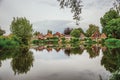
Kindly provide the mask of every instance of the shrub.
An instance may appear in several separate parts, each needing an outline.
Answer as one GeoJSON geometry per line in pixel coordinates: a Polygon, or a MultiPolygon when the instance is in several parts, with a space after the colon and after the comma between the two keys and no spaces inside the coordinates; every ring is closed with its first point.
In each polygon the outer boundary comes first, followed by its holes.
{"type": "Polygon", "coordinates": [[[33,40],[32,43],[38,45],[40,41],[38,40],[33,40]]]}
{"type": "Polygon", "coordinates": [[[105,40],[105,45],[110,48],[116,48],[120,47],[120,40],[118,39],[113,38],[105,40]]]}
{"type": "Polygon", "coordinates": [[[15,48],[17,46],[19,46],[19,43],[16,41],[6,38],[2,37],[4,38],[0,38],[0,49],[3,49],[8,48],[6,49],[15,48]]]}

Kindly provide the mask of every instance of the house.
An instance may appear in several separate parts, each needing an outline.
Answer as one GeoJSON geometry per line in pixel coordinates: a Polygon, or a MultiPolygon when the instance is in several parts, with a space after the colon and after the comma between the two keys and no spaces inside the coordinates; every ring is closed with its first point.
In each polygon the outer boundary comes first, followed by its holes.
{"type": "Polygon", "coordinates": [[[57,32],[52,36],[57,37],[64,37],[64,35],[58,32],[57,32]]]}
{"type": "Polygon", "coordinates": [[[102,39],[106,39],[108,37],[104,34],[106,33],[102,33],[100,37],[102,39]]]}
{"type": "Polygon", "coordinates": [[[39,40],[43,40],[44,39],[44,35],[42,34],[38,34],[37,37],[39,40]]]}
{"type": "Polygon", "coordinates": [[[45,36],[45,38],[53,38],[53,35],[51,33],[47,33],[45,36]]]}
{"type": "Polygon", "coordinates": [[[87,37],[82,33],[80,35],[80,39],[83,40],[87,37]]]}
{"type": "Polygon", "coordinates": [[[65,39],[69,41],[70,41],[71,37],[70,35],[65,35],[65,39]]]}
{"type": "Polygon", "coordinates": [[[52,36],[59,37],[62,35],[58,32],[57,32],[52,36]]]}
{"type": "Polygon", "coordinates": [[[99,31],[95,31],[92,35],[91,37],[92,39],[96,39],[100,38],[100,32],[99,31]]]}

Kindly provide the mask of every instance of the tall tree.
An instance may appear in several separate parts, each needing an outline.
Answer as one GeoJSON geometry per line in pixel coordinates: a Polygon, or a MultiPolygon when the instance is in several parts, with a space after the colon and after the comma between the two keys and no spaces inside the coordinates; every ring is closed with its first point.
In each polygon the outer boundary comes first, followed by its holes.
{"type": "Polygon", "coordinates": [[[89,37],[96,31],[99,31],[99,27],[93,24],[90,24],[89,27],[86,32],[86,36],[89,37]]]}
{"type": "Polygon", "coordinates": [[[75,29],[71,31],[70,35],[73,37],[79,38],[80,36],[80,31],[77,29],[75,29]]]}
{"type": "Polygon", "coordinates": [[[120,18],[116,19],[113,19],[109,22],[108,23],[106,27],[105,26],[104,31],[108,36],[120,39],[120,18]]]}
{"type": "Polygon", "coordinates": [[[46,32],[52,34],[52,30],[49,30],[46,32]]]}
{"type": "Polygon", "coordinates": [[[20,17],[22,18],[20,18],[16,17],[18,18],[13,18],[13,20],[10,26],[10,28],[11,32],[19,38],[22,44],[28,45],[28,43],[32,36],[32,30],[33,32],[32,28],[32,24],[30,24],[30,22],[25,18],[20,17]]]}
{"type": "Polygon", "coordinates": [[[69,28],[65,28],[64,33],[66,35],[70,35],[70,34],[73,29],[68,27],[69,28]]]}
{"type": "Polygon", "coordinates": [[[80,31],[80,33],[83,33],[84,35],[84,33],[83,29],[79,27],[79,28],[76,29],[80,31]]]}
{"type": "MultiPolygon", "coordinates": [[[[119,16],[118,12],[115,10],[112,9],[110,10],[107,12],[106,12],[104,16],[100,18],[100,21],[103,28],[105,27],[110,20],[118,18],[119,16]]],[[[104,32],[104,31],[103,30],[103,32],[104,32]]]]}
{"type": "Polygon", "coordinates": [[[83,5],[81,5],[82,1],[80,0],[57,0],[60,4],[61,9],[62,8],[67,7],[67,8],[71,8],[71,12],[74,13],[73,18],[75,21],[76,19],[76,24],[78,24],[79,19],[80,21],[80,16],[82,8],[83,5]]]}

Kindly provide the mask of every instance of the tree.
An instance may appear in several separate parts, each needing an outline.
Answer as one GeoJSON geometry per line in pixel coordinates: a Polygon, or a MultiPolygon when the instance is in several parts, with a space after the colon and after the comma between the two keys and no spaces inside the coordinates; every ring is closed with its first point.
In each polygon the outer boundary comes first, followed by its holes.
{"type": "Polygon", "coordinates": [[[70,35],[70,34],[73,29],[68,27],[69,28],[65,28],[64,33],[66,35],[70,35]]]}
{"type": "Polygon", "coordinates": [[[82,4],[81,6],[82,1],[80,0],[57,0],[60,4],[61,9],[62,8],[67,7],[67,8],[71,8],[71,12],[74,13],[73,18],[74,19],[76,20],[76,24],[78,24],[79,19],[80,21],[80,16],[82,8],[82,4]]]}
{"type": "Polygon", "coordinates": [[[120,18],[116,19],[114,19],[109,22],[108,23],[106,27],[105,25],[104,31],[107,35],[112,37],[120,39],[120,18]]]}
{"type": "Polygon", "coordinates": [[[32,34],[36,36],[41,33],[37,31],[36,31],[32,34]]]}
{"type": "Polygon", "coordinates": [[[32,28],[32,24],[30,24],[30,22],[25,18],[20,17],[22,18],[20,18],[16,17],[18,18],[13,18],[13,20],[10,26],[10,28],[11,32],[19,38],[22,44],[28,45],[28,43],[32,36],[32,30],[33,32],[32,28]]]}
{"type": "Polygon", "coordinates": [[[5,31],[0,28],[0,36],[6,33],[5,32],[5,31]]]}
{"type": "Polygon", "coordinates": [[[52,32],[53,31],[49,30],[46,32],[52,34],[52,32]]]}
{"type": "Polygon", "coordinates": [[[90,24],[89,27],[86,32],[86,36],[89,37],[96,31],[99,31],[99,27],[93,24],[90,24]]]}
{"type": "Polygon", "coordinates": [[[77,29],[75,29],[71,31],[70,35],[73,37],[79,38],[80,36],[80,31],[77,29]]]}
{"type": "Polygon", "coordinates": [[[80,31],[80,33],[83,33],[84,35],[84,33],[83,29],[79,27],[79,28],[76,29],[80,31]]]}
{"type": "MultiPolygon", "coordinates": [[[[100,22],[103,28],[105,27],[110,20],[115,19],[120,17],[118,12],[115,10],[112,9],[110,10],[107,12],[106,12],[104,16],[100,18],[100,22]]],[[[103,32],[104,32],[104,31],[103,30],[103,32]]]]}

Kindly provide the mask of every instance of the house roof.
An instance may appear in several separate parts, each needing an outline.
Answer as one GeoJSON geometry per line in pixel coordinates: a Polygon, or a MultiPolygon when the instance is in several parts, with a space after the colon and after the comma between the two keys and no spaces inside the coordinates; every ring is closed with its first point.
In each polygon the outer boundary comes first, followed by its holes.
{"type": "Polygon", "coordinates": [[[100,37],[101,38],[107,38],[106,34],[104,33],[102,33],[100,37]]]}
{"type": "Polygon", "coordinates": [[[93,38],[97,38],[100,37],[100,32],[99,31],[95,31],[92,35],[91,37],[93,38]]]}
{"type": "Polygon", "coordinates": [[[80,35],[80,38],[85,38],[86,37],[82,32],[80,35]]]}

